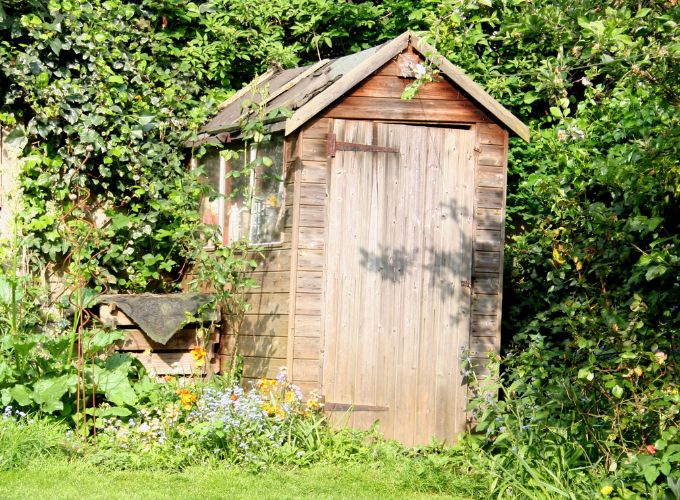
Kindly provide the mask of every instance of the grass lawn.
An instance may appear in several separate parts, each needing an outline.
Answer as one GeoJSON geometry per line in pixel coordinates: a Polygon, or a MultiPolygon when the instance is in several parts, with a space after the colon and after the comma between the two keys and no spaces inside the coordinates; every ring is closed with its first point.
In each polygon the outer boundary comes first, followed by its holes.
{"type": "Polygon", "coordinates": [[[445,492],[438,492],[435,484],[424,485],[412,471],[402,473],[391,467],[384,468],[367,465],[315,465],[309,468],[292,470],[272,470],[256,473],[233,467],[218,468],[214,467],[192,468],[179,473],[159,471],[123,471],[113,472],[83,463],[51,460],[0,473],[0,499],[71,499],[75,498],[94,499],[174,499],[277,498],[403,498],[479,498],[479,487],[467,477],[448,478],[445,492]]]}

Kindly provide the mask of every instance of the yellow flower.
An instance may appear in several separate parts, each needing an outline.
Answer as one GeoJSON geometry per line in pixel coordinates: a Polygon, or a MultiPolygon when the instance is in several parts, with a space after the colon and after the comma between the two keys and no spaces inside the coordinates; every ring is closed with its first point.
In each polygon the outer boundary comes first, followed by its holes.
{"type": "Polygon", "coordinates": [[[262,404],[262,408],[265,413],[267,413],[267,415],[271,416],[275,413],[275,409],[273,405],[269,402],[263,402],[262,404]]]}
{"type": "Polygon", "coordinates": [[[289,390],[285,392],[285,398],[284,398],[286,403],[291,403],[294,401],[295,393],[292,391],[289,390]]]}
{"type": "Polygon", "coordinates": [[[197,401],[197,397],[194,393],[193,395],[190,390],[186,388],[178,389],[177,393],[180,397],[180,403],[182,407],[186,410],[190,410],[193,404],[197,401]]]}
{"type": "Polygon", "coordinates": [[[634,368],[633,371],[634,372],[636,376],[640,377],[641,376],[643,372],[641,368],[638,366],[634,368]]]}
{"type": "Polygon", "coordinates": [[[602,487],[600,491],[601,494],[607,496],[608,496],[613,492],[613,488],[611,485],[607,485],[603,487],[602,487]]]}
{"type": "Polygon", "coordinates": [[[198,346],[191,348],[191,354],[193,358],[196,362],[202,361],[206,357],[207,353],[205,349],[199,346],[198,346]]]}

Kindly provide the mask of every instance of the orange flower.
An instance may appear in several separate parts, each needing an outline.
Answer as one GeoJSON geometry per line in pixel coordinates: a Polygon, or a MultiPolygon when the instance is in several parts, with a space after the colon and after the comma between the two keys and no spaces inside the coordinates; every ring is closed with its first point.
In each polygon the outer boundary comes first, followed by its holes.
{"type": "Polygon", "coordinates": [[[233,401],[237,401],[239,399],[238,395],[234,394],[232,394],[230,398],[233,401]]]}
{"type": "Polygon", "coordinates": [[[656,449],[654,445],[648,444],[650,445],[646,445],[646,450],[648,454],[652,455],[656,454],[656,449]]]}
{"type": "Polygon", "coordinates": [[[175,377],[171,375],[166,375],[162,378],[164,378],[165,382],[173,382],[175,379],[175,377]]]}
{"type": "Polygon", "coordinates": [[[180,397],[180,403],[185,410],[190,410],[193,404],[197,401],[197,397],[194,393],[193,395],[190,390],[186,388],[178,389],[177,393],[180,397]]]}
{"type": "Polygon", "coordinates": [[[202,347],[198,346],[194,346],[190,351],[192,356],[195,361],[199,361],[203,360],[206,356],[207,354],[206,350],[202,347]]]}

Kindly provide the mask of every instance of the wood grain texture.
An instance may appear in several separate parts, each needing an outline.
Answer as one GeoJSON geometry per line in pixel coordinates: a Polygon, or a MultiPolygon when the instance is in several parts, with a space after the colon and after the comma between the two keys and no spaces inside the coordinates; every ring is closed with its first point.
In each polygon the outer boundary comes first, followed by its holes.
{"type": "Polygon", "coordinates": [[[422,99],[404,100],[396,98],[380,98],[347,96],[337,104],[323,112],[323,116],[328,117],[348,119],[365,119],[399,121],[420,121],[450,123],[467,123],[486,122],[491,121],[482,111],[473,104],[465,100],[444,101],[437,99],[422,99]]]}
{"type": "MultiPolygon", "coordinates": [[[[370,97],[400,99],[402,94],[408,85],[415,81],[411,79],[400,78],[395,75],[385,75],[383,72],[366,80],[359,86],[351,92],[351,95],[357,97],[370,97]]],[[[465,99],[458,90],[442,79],[438,81],[426,83],[420,87],[414,99],[443,100],[463,100],[465,99]]],[[[386,65],[389,66],[397,65],[393,62],[386,65]]]]}
{"type": "Polygon", "coordinates": [[[126,336],[125,339],[117,343],[117,350],[126,351],[143,351],[149,349],[153,352],[157,352],[171,350],[189,350],[196,346],[200,346],[219,343],[219,332],[213,331],[208,340],[201,337],[198,331],[194,328],[188,328],[178,332],[165,344],[161,344],[152,340],[142,331],[138,329],[128,329],[124,330],[126,336]]]}
{"type": "Polygon", "coordinates": [[[324,283],[325,298],[322,389],[327,401],[390,409],[383,412],[363,411],[350,416],[348,424],[366,428],[379,418],[383,432],[408,444],[428,442],[432,435],[451,441],[465,429],[466,392],[458,365],[461,350],[469,344],[471,290],[459,284],[471,280],[474,177],[474,134],[467,130],[336,120],[337,140],[401,148],[401,155],[368,152],[339,151],[332,165],[324,283]]]}
{"type": "Polygon", "coordinates": [[[302,205],[325,206],[327,196],[325,184],[311,183],[305,183],[300,185],[300,199],[299,203],[302,205]]]}
{"type": "Polygon", "coordinates": [[[223,354],[231,355],[234,351],[237,341],[238,345],[239,353],[245,357],[274,358],[282,358],[286,357],[288,345],[288,341],[286,337],[257,336],[230,335],[224,337],[224,347],[222,351],[223,354]]]}
{"type": "Polygon", "coordinates": [[[231,325],[232,331],[237,331],[242,335],[255,335],[284,336],[288,336],[288,312],[277,314],[246,314],[241,322],[236,325],[231,325]]]}
{"type": "Polygon", "coordinates": [[[501,235],[501,231],[497,230],[477,229],[475,231],[475,242],[474,246],[475,250],[490,251],[500,251],[502,246],[501,235]]]}
{"type": "Polygon", "coordinates": [[[475,227],[478,229],[486,229],[501,230],[504,222],[502,209],[477,207],[475,211],[475,227]]]}
{"type": "Polygon", "coordinates": [[[327,138],[318,138],[310,139],[306,138],[302,140],[301,157],[302,161],[324,161],[327,156],[327,138]]]}
{"type": "Polygon", "coordinates": [[[217,356],[212,359],[208,360],[207,366],[198,368],[190,352],[167,352],[147,354],[138,352],[132,352],[129,354],[139,360],[149,373],[157,375],[167,375],[188,376],[197,374],[202,374],[206,372],[215,373],[219,370],[219,359],[217,356]]]}
{"type": "Polygon", "coordinates": [[[326,207],[322,205],[322,206],[315,205],[313,206],[300,206],[300,227],[308,227],[325,228],[326,224],[326,207]]]}
{"type": "Polygon", "coordinates": [[[300,167],[301,177],[301,182],[306,183],[326,183],[328,174],[327,171],[327,165],[326,161],[310,160],[302,162],[300,167]]]}

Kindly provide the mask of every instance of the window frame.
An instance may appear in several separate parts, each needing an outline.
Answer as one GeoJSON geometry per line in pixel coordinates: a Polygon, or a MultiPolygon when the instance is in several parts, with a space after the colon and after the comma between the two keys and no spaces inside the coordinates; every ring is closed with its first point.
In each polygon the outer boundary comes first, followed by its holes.
{"type": "MultiPolygon", "coordinates": [[[[227,210],[229,203],[232,187],[232,177],[227,176],[230,167],[227,161],[221,153],[224,149],[216,149],[219,160],[219,170],[217,192],[219,202],[217,206],[217,223],[221,234],[220,243],[223,248],[235,242],[230,240],[230,223],[227,210]]],[[[286,184],[285,180],[287,172],[286,157],[288,146],[285,135],[281,132],[281,164],[279,168],[281,179],[278,184],[282,197],[281,205],[279,209],[285,213],[278,217],[285,217],[286,203],[286,184]]],[[[279,232],[280,236],[274,241],[253,243],[251,240],[253,232],[253,207],[250,206],[250,225],[247,229],[247,236],[246,243],[249,248],[272,248],[281,247],[286,242],[285,235],[285,227],[281,227],[279,232]]],[[[250,143],[248,150],[249,162],[255,162],[261,143],[250,143]]],[[[256,169],[252,168],[249,174],[249,189],[254,189],[257,181],[256,169]]],[[[206,245],[206,249],[214,249],[215,245],[211,243],[206,245]]],[[[267,168],[276,168],[275,164],[267,168]]],[[[209,158],[208,154],[203,158],[209,158]]],[[[243,153],[243,149],[238,152],[243,153]]],[[[208,175],[208,179],[212,178],[208,175]]]]}

